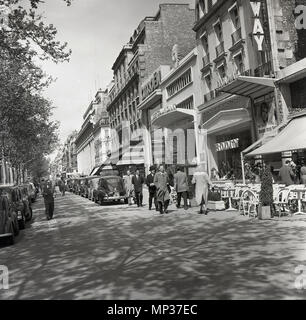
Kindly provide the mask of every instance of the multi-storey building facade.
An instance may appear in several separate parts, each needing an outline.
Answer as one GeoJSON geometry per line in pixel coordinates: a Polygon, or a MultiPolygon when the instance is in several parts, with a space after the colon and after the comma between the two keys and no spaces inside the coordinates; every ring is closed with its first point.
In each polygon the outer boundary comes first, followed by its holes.
{"type": "Polygon", "coordinates": [[[77,164],[77,158],[76,143],[76,139],[78,135],[78,131],[74,131],[73,133],[69,135],[64,145],[62,152],[62,173],[67,175],[70,173],[76,173],[78,169],[77,164]]]}
{"type": "Polygon", "coordinates": [[[103,164],[107,160],[109,155],[111,151],[111,135],[109,121],[109,116],[106,109],[108,101],[108,89],[98,92],[95,99],[97,104],[99,105],[99,113],[96,118],[96,123],[95,121],[93,130],[94,140],[94,151],[95,149],[94,156],[95,157],[94,166],[95,166],[90,175],[95,175],[99,174],[99,170],[103,164]]]}
{"type": "Polygon", "coordinates": [[[110,101],[108,106],[111,128],[116,130],[118,135],[117,141],[114,145],[115,149],[112,156],[115,160],[114,162],[124,171],[131,165],[138,166],[144,170],[144,164],[149,162],[145,160],[144,147],[144,139],[142,129],[144,119],[142,113],[138,108],[142,100],[141,89],[143,82],[161,65],[171,65],[171,54],[173,46],[178,43],[182,49],[181,54],[186,55],[194,46],[194,37],[191,27],[194,21],[194,11],[186,4],[161,4],[157,15],[153,17],[147,17],[143,20],[135,31],[129,42],[121,51],[113,66],[114,76],[114,86],[110,93],[110,101]],[[131,135],[124,133],[128,128],[130,131],[131,135]],[[127,120],[128,124],[124,124],[127,120]]]}
{"type": "Polygon", "coordinates": [[[96,95],[94,100],[90,104],[83,116],[84,121],[81,129],[76,139],[77,158],[78,168],[78,173],[84,176],[88,176],[92,174],[96,174],[100,166],[106,158],[109,148],[109,131],[108,116],[106,112],[106,106],[108,94],[108,90],[103,91],[99,90],[96,95]]]}
{"type": "MultiPolygon", "coordinates": [[[[294,6],[297,1],[267,0],[258,1],[250,0],[243,1],[225,0],[197,0],[196,5],[196,22],[194,28],[196,35],[199,57],[202,61],[201,71],[202,77],[203,103],[198,108],[201,118],[201,128],[207,130],[207,169],[217,168],[222,176],[234,173],[236,177],[240,178],[242,173],[241,162],[241,152],[257,141],[268,139],[277,133],[277,128],[286,118],[288,114],[288,108],[282,93],[277,87],[277,80],[282,70],[299,59],[298,44],[298,34],[295,28],[294,6]]],[[[276,159],[270,158],[271,163],[276,159]]]]}

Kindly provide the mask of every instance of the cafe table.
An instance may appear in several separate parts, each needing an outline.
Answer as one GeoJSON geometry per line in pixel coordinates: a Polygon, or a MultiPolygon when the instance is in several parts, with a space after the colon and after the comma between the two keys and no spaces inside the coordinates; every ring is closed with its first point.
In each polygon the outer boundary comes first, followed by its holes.
{"type": "Polygon", "coordinates": [[[306,212],[303,212],[302,209],[302,196],[303,192],[304,194],[306,193],[306,189],[294,189],[290,191],[297,194],[298,206],[298,212],[294,213],[294,215],[306,215],[306,212]]]}
{"type": "Polygon", "coordinates": [[[229,207],[226,211],[230,212],[234,211],[238,211],[237,209],[233,208],[232,203],[232,199],[235,195],[235,190],[236,189],[230,188],[226,190],[227,196],[227,197],[229,200],[229,207]]]}

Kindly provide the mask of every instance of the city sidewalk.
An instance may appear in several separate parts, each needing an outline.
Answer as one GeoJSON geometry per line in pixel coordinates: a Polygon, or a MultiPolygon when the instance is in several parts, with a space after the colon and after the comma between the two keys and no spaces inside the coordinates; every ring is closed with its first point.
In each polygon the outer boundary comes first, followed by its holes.
{"type": "Polygon", "coordinates": [[[46,222],[41,198],[35,206],[34,215],[35,221],[23,231],[15,246],[0,248],[0,260],[2,264],[7,265],[10,271],[10,290],[0,293],[0,298],[11,299],[186,299],[298,299],[306,298],[306,292],[295,290],[295,283],[298,279],[296,267],[306,264],[306,221],[292,221],[286,218],[278,220],[262,221],[227,212],[212,212],[207,216],[196,214],[195,209],[186,211],[171,206],[168,215],[161,215],[144,207],[117,205],[100,206],[78,196],[68,194],[56,197],[55,221],[46,222]]]}

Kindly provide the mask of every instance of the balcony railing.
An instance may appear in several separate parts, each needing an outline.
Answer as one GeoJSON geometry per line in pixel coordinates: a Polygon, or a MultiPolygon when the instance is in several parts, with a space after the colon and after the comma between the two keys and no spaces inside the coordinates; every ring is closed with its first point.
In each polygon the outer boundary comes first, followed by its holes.
{"type": "Polygon", "coordinates": [[[231,35],[232,39],[232,42],[233,46],[238,43],[238,42],[242,40],[242,32],[240,27],[239,29],[238,29],[231,35]]]}
{"type": "Polygon", "coordinates": [[[224,45],[224,41],[222,41],[216,48],[216,52],[217,58],[218,58],[225,53],[224,45]]]}
{"type": "Polygon", "coordinates": [[[210,64],[210,55],[208,54],[202,58],[203,65],[203,69],[204,68],[210,64]]]}

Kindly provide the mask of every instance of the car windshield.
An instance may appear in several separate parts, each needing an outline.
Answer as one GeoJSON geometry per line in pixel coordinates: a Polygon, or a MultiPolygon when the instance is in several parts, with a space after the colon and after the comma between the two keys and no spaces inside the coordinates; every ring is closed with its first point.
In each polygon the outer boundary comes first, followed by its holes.
{"type": "Polygon", "coordinates": [[[102,179],[101,178],[100,183],[101,187],[105,189],[110,192],[116,191],[115,190],[115,189],[119,192],[123,191],[123,185],[122,181],[120,177],[106,177],[102,179]]]}

